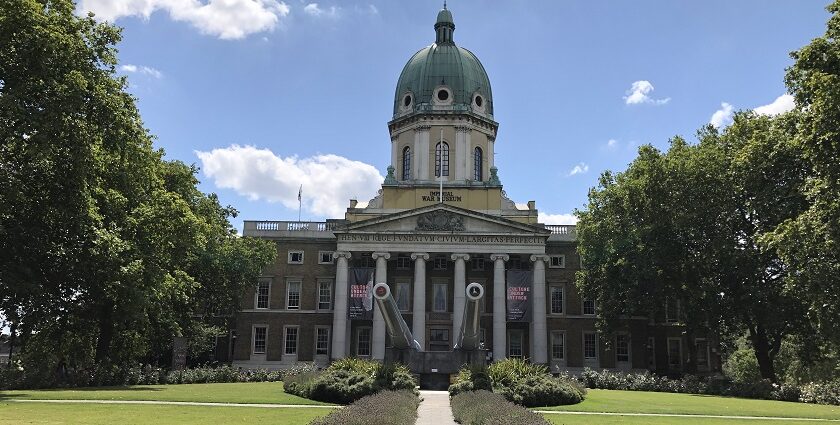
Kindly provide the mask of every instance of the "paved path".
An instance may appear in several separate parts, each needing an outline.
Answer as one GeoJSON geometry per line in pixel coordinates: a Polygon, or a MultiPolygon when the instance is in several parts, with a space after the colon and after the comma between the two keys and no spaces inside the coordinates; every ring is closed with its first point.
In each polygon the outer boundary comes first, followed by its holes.
{"type": "Polygon", "coordinates": [[[668,414],[646,413],[630,413],[608,412],[591,412],[569,411],[534,410],[538,413],[549,414],[576,415],[593,415],[616,416],[636,416],[659,417],[697,418],[726,419],[751,420],[770,420],[793,421],[837,422],[840,422],[840,419],[805,418],[793,417],[774,417],[752,416],[709,415],[701,414],[668,414]]]}
{"type": "Polygon", "coordinates": [[[155,405],[173,405],[196,406],[244,407],[275,408],[340,408],[343,406],[323,405],[303,405],[281,404],[257,403],[224,403],[202,402],[164,401],[146,401],[124,400],[95,400],[73,399],[62,400],[58,399],[34,399],[16,400],[3,400],[5,401],[29,403],[68,403],[91,404],[132,404],[155,405]]]}
{"type": "Polygon", "coordinates": [[[416,425],[458,425],[454,420],[449,402],[449,395],[448,391],[435,391],[421,390],[420,395],[423,400],[418,407],[418,417],[416,425]]]}

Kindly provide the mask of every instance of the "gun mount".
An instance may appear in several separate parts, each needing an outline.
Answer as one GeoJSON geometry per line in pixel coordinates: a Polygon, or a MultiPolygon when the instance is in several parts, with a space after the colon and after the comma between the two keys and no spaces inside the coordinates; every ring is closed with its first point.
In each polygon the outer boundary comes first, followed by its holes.
{"type": "Polygon", "coordinates": [[[414,338],[408,326],[405,322],[394,299],[392,298],[390,287],[385,283],[379,283],[374,286],[373,291],[374,297],[383,317],[386,326],[386,330],[391,341],[393,348],[398,349],[413,349],[417,351],[423,351],[418,343],[414,338]]]}
{"type": "Polygon", "coordinates": [[[473,282],[466,287],[466,294],[467,300],[464,309],[463,320],[457,341],[454,347],[455,350],[473,351],[480,348],[480,304],[479,304],[484,295],[484,289],[481,284],[473,282]]]}

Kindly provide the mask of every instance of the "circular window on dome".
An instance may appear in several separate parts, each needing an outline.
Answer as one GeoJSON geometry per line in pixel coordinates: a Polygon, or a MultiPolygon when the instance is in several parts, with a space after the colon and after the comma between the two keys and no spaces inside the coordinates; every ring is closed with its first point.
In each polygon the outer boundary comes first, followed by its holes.
{"type": "Polygon", "coordinates": [[[449,98],[449,93],[447,90],[443,89],[442,89],[437,92],[437,96],[438,100],[443,101],[447,101],[449,98]]]}
{"type": "Polygon", "coordinates": [[[476,106],[481,107],[482,107],[483,103],[483,99],[482,96],[479,95],[475,97],[475,102],[476,106]]]}
{"type": "Polygon", "coordinates": [[[405,108],[406,107],[410,106],[412,102],[412,98],[410,94],[405,95],[403,102],[405,108]]]}

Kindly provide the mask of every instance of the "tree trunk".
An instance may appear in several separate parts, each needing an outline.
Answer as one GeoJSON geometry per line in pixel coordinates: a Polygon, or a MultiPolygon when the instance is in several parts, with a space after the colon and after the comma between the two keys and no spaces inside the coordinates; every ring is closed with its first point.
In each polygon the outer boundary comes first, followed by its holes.
{"type": "Polygon", "coordinates": [[[685,334],[686,340],[686,347],[687,361],[684,368],[684,373],[689,374],[696,374],[697,370],[696,355],[697,351],[695,343],[695,333],[692,329],[687,329],[685,334]]]}
{"type": "Polygon", "coordinates": [[[9,352],[8,364],[8,368],[11,369],[12,365],[14,350],[16,339],[16,332],[17,324],[13,321],[10,326],[9,352]]]}
{"type": "Polygon", "coordinates": [[[113,337],[113,324],[111,311],[109,307],[102,307],[99,313],[98,323],[99,325],[99,336],[96,349],[95,358],[96,363],[100,363],[108,360],[110,356],[110,348],[113,337]]]}
{"type": "Polygon", "coordinates": [[[750,326],[750,337],[758,364],[761,376],[765,379],[768,379],[772,382],[777,382],[777,379],[773,363],[773,359],[770,352],[771,350],[770,344],[767,333],[764,327],[759,324],[754,328],[750,326]]]}

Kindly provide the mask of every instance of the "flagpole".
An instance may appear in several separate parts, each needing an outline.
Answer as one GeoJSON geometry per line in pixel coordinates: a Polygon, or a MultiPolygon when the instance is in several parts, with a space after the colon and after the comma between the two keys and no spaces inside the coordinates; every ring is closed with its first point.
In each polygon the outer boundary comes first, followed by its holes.
{"type": "Polygon", "coordinates": [[[298,196],[299,204],[299,213],[298,222],[301,222],[301,218],[302,200],[302,185],[301,183],[299,190],[298,196]]]}
{"type": "Polygon", "coordinates": [[[438,165],[439,173],[439,177],[438,175],[440,185],[439,192],[439,202],[443,204],[443,160],[442,156],[443,152],[443,128],[440,131],[440,141],[438,145],[439,146],[438,159],[439,164],[438,165]]]}

